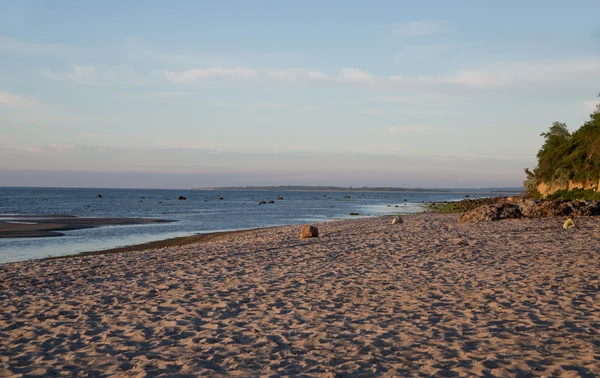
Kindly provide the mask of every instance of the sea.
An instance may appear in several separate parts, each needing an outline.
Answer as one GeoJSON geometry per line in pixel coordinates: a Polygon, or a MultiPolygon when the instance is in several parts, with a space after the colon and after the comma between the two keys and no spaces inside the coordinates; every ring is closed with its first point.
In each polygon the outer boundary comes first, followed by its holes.
{"type": "Polygon", "coordinates": [[[5,263],[102,250],[172,238],[212,232],[240,230],[272,226],[322,222],[350,218],[386,215],[403,215],[420,212],[428,202],[457,201],[466,197],[473,198],[515,194],[516,191],[503,192],[479,190],[409,191],[299,191],[277,190],[194,190],[118,189],[40,188],[22,188],[0,187],[0,220],[8,220],[20,215],[62,214],[83,217],[102,217],[149,218],[170,220],[174,222],[141,225],[107,226],[90,229],[64,231],[65,236],[38,238],[0,238],[0,263],[5,263]],[[275,201],[271,204],[259,205],[260,201],[275,201]],[[178,200],[178,196],[184,196],[187,200],[178,200]]]}

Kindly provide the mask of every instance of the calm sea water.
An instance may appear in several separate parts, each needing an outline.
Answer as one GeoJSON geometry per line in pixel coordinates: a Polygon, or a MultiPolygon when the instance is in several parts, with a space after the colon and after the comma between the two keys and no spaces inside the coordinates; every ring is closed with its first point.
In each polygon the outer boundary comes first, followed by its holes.
{"type": "Polygon", "coordinates": [[[67,231],[64,237],[12,239],[0,239],[0,263],[10,262],[100,250],[181,236],[218,231],[238,230],[261,227],[325,221],[350,217],[351,211],[366,216],[393,214],[407,214],[421,211],[423,202],[461,200],[467,193],[472,198],[490,196],[491,193],[458,191],[441,193],[409,192],[338,192],[264,191],[172,190],[108,189],[32,188],[0,188],[0,217],[6,217],[12,214],[65,214],[86,217],[124,217],[169,219],[177,222],[146,225],[101,227],[93,229],[67,231]],[[276,203],[259,206],[258,202],[271,200],[276,203]],[[181,195],[187,197],[186,201],[176,200],[181,195]],[[96,198],[96,194],[101,194],[104,198],[96,198]],[[277,200],[280,196],[285,199],[277,200]]]}

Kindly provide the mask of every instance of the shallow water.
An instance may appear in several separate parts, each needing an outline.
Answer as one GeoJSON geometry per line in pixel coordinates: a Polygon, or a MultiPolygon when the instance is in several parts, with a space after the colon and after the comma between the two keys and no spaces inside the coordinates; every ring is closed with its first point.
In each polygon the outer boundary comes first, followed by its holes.
{"type": "Polygon", "coordinates": [[[172,190],[118,189],[20,188],[0,188],[0,219],[10,218],[10,215],[29,214],[65,214],[78,216],[101,217],[154,218],[173,220],[177,222],[144,225],[110,226],[82,230],[66,231],[64,237],[12,239],[0,239],[0,263],[93,251],[200,233],[235,230],[310,222],[319,222],[350,217],[351,211],[365,216],[414,213],[421,211],[423,202],[461,200],[467,193],[472,198],[494,195],[489,192],[467,192],[463,191],[441,192],[328,192],[298,191],[266,191],[172,190]],[[274,200],[276,203],[258,206],[259,201],[274,200]],[[176,198],[181,195],[188,199],[182,202],[176,198]],[[103,198],[95,198],[100,193],[103,198]],[[285,199],[277,200],[280,196],[285,199]]]}

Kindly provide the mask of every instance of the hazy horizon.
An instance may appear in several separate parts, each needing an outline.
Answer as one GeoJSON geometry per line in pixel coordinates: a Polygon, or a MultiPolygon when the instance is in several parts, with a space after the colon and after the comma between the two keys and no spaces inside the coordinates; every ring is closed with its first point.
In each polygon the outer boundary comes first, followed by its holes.
{"type": "Polygon", "coordinates": [[[572,131],[585,122],[595,106],[600,85],[600,1],[582,0],[576,6],[560,1],[449,2],[443,1],[414,2],[380,1],[375,5],[357,1],[278,3],[263,1],[233,4],[201,1],[178,1],[176,7],[164,2],[74,1],[8,0],[0,3],[0,186],[138,187],[175,188],[260,185],[309,185],[423,187],[427,188],[520,187],[525,177],[524,168],[534,168],[542,134],[555,121],[565,122],[572,131]]]}
{"type": "Polygon", "coordinates": [[[324,183],[306,184],[301,183],[293,184],[282,183],[262,184],[207,186],[192,185],[183,187],[173,186],[161,186],[171,178],[170,174],[156,177],[154,173],[145,179],[143,174],[123,173],[123,177],[114,176],[114,173],[99,173],[101,177],[95,179],[90,176],[97,176],[98,172],[93,173],[87,172],[57,171],[35,171],[31,172],[17,171],[9,172],[0,170],[0,177],[4,174],[13,175],[8,177],[21,185],[0,185],[0,188],[45,188],[68,189],[103,189],[162,190],[207,190],[227,188],[278,187],[294,186],[303,187],[328,187],[362,189],[387,188],[432,190],[437,189],[459,190],[464,189],[480,190],[493,189],[523,189],[522,185],[518,186],[426,186],[364,185],[359,186],[345,185],[336,185],[324,183]],[[132,180],[124,180],[126,176],[131,176],[132,180]],[[141,181],[146,186],[137,186],[141,181]],[[106,182],[110,186],[103,186],[106,182]],[[135,183],[130,185],[126,183],[135,183]],[[108,175],[108,177],[101,176],[108,175]]]}

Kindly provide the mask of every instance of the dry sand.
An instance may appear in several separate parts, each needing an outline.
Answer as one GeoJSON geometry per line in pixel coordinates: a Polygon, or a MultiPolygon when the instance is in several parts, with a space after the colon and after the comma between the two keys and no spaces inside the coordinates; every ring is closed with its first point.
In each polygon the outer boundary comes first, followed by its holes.
{"type": "Polygon", "coordinates": [[[339,221],[318,225],[322,238],[299,240],[299,227],[287,226],[232,235],[227,239],[180,247],[0,265],[0,376],[51,376],[55,374],[89,376],[286,376],[595,376],[600,373],[600,218],[576,218],[578,229],[562,230],[562,219],[513,220],[481,224],[456,224],[456,216],[424,214],[406,217],[403,225],[390,225],[391,217],[339,221]]]}

